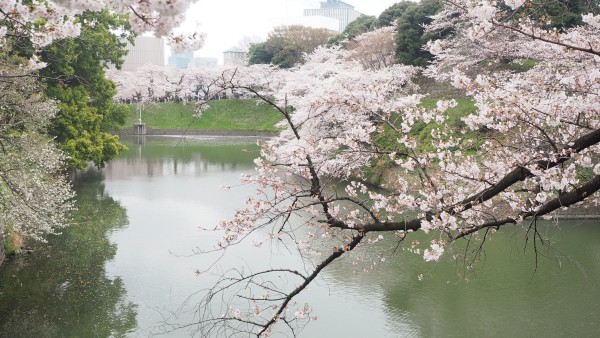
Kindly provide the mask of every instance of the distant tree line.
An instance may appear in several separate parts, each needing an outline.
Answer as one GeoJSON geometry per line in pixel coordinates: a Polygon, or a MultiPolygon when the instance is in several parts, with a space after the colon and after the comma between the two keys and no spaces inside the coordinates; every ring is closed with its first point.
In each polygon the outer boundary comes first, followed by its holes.
{"type": "Polygon", "coordinates": [[[276,27],[272,32],[270,32],[266,41],[261,43],[252,44],[249,49],[248,64],[267,64],[271,63],[282,68],[289,68],[301,62],[304,54],[312,52],[317,47],[326,43],[334,34],[328,30],[323,28],[314,28],[297,25],[276,27]]]}
{"type": "MultiPolygon", "coordinates": [[[[342,33],[333,36],[325,30],[299,26],[281,27],[274,30],[265,42],[252,44],[249,50],[248,57],[249,64],[272,64],[284,68],[288,68],[303,62],[302,55],[313,51],[317,46],[325,44],[324,38],[328,46],[339,45],[344,45],[361,34],[373,31],[378,28],[397,25],[397,30],[395,42],[395,61],[402,64],[418,66],[426,66],[433,58],[432,54],[422,48],[428,41],[443,38],[451,34],[450,30],[433,33],[425,33],[424,26],[432,22],[432,16],[439,12],[443,6],[443,2],[439,0],[423,0],[419,2],[405,0],[396,3],[384,10],[378,17],[363,15],[350,23],[342,33]]],[[[515,14],[524,17],[528,16],[547,23],[545,28],[555,28],[559,30],[573,27],[582,23],[582,13],[599,13],[599,0],[553,0],[543,1],[536,5],[521,7],[515,14]]]]}

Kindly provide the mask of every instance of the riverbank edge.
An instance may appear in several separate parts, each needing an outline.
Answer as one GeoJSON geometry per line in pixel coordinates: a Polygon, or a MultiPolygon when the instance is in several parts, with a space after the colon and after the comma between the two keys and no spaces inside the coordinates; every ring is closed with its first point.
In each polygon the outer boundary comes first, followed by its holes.
{"type": "MultiPolygon", "coordinates": [[[[279,132],[275,131],[253,130],[238,130],[216,129],[178,129],[156,128],[147,127],[145,135],[148,136],[163,136],[167,135],[188,136],[246,136],[269,137],[277,136],[279,132]]],[[[134,127],[130,128],[125,128],[113,133],[117,135],[124,136],[139,135],[134,127]]]]}
{"type": "Polygon", "coordinates": [[[4,236],[4,225],[2,224],[0,224],[0,267],[3,265],[5,258],[4,236]]]}

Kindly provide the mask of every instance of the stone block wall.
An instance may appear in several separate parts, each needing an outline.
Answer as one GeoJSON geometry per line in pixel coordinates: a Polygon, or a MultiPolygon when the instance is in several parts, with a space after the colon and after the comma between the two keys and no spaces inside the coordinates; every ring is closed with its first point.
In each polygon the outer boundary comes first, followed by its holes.
{"type": "Polygon", "coordinates": [[[1,266],[5,258],[4,237],[3,238],[4,231],[4,225],[2,224],[0,224],[0,266],[1,266]]]}

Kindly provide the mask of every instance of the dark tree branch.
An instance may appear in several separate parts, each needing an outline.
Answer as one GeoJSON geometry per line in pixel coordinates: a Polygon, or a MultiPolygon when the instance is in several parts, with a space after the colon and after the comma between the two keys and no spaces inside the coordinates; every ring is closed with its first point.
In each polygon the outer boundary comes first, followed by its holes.
{"type": "MultiPolygon", "coordinates": [[[[523,219],[533,218],[536,219],[542,216],[546,215],[563,207],[568,207],[584,200],[599,190],[600,190],[600,175],[597,175],[586,183],[568,192],[563,193],[542,205],[537,211],[531,211],[523,213],[519,216],[523,219]]],[[[455,240],[485,228],[495,227],[496,228],[508,224],[517,224],[517,218],[506,218],[501,220],[490,222],[465,230],[453,238],[455,240]]]]}
{"type": "Polygon", "coordinates": [[[359,234],[353,237],[352,241],[344,248],[338,248],[326,259],[319,264],[311,274],[307,277],[303,283],[291,292],[289,293],[284,302],[280,305],[278,310],[268,322],[263,327],[263,329],[255,336],[259,337],[271,326],[277,321],[291,300],[302,291],[319,275],[322,270],[346,252],[353,250],[362,240],[364,238],[364,234],[359,234]]]}
{"type": "MultiPolygon", "coordinates": [[[[444,210],[451,215],[455,215],[493,198],[511,186],[530,177],[534,176],[530,170],[524,167],[519,166],[507,174],[494,185],[466,199],[455,205],[444,210]]],[[[365,233],[370,232],[393,231],[406,231],[410,230],[415,231],[421,229],[421,222],[425,220],[431,220],[433,216],[429,215],[423,218],[419,218],[406,221],[396,222],[377,222],[358,225],[351,227],[343,221],[335,220],[328,222],[332,227],[343,229],[352,229],[361,231],[365,233]]],[[[563,149],[561,153],[555,154],[557,157],[555,161],[541,160],[536,162],[535,165],[540,170],[546,170],[557,166],[569,160],[574,153],[578,153],[596,144],[600,143],[600,128],[573,141],[568,148],[563,149]]],[[[513,218],[495,222],[491,226],[496,227],[508,223],[515,223],[513,218]]],[[[591,194],[583,196],[584,199],[591,194]]]]}
{"type": "Polygon", "coordinates": [[[600,56],[600,50],[593,49],[591,45],[587,48],[582,47],[559,41],[549,39],[542,36],[538,34],[537,36],[534,32],[527,32],[517,27],[510,25],[504,24],[493,20],[492,24],[498,27],[504,28],[518,33],[535,40],[538,40],[552,44],[564,47],[568,49],[575,50],[582,52],[591,54],[596,56],[600,56]]]}

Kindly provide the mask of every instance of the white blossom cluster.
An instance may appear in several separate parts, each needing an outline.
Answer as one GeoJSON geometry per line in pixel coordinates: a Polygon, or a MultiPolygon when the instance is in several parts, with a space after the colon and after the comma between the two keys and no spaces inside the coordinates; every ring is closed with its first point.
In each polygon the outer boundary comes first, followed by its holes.
{"type": "Polygon", "coordinates": [[[52,140],[46,134],[46,129],[57,108],[54,103],[45,99],[33,79],[21,76],[26,72],[10,64],[2,63],[0,67],[1,74],[6,77],[0,84],[0,145],[0,215],[2,224],[9,227],[15,232],[31,238],[43,241],[46,234],[52,233],[68,224],[68,213],[73,207],[73,192],[63,173],[65,158],[52,140]]]}
{"type": "Polygon", "coordinates": [[[176,51],[199,49],[204,41],[204,35],[198,32],[190,34],[183,34],[175,33],[174,29],[182,23],[185,17],[185,12],[194,0],[34,0],[30,1],[16,0],[3,0],[0,4],[0,18],[4,23],[0,30],[0,47],[5,34],[28,37],[35,48],[42,48],[57,40],[68,37],[77,37],[81,32],[81,23],[76,16],[87,10],[92,11],[107,9],[115,13],[121,13],[128,14],[131,25],[134,31],[141,33],[152,32],[158,37],[165,36],[176,51]]]}

